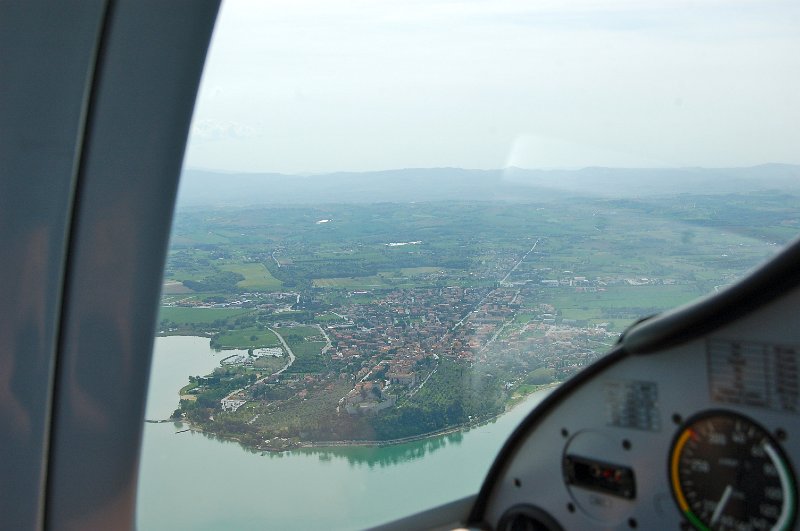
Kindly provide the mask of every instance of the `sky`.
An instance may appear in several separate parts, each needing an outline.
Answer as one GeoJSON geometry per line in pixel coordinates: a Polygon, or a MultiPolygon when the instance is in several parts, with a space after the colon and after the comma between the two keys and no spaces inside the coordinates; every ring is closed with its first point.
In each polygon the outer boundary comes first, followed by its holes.
{"type": "Polygon", "coordinates": [[[424,167],[502,168],[512,166],[528,168],[739,166],[800,161],[800,2],[761,0],[695,1],[563,0],[414,0],[403,2],[384,0],[224,0],[201,82],[184,165],[231,172],[273,172],[300,174],[424,167]]]}

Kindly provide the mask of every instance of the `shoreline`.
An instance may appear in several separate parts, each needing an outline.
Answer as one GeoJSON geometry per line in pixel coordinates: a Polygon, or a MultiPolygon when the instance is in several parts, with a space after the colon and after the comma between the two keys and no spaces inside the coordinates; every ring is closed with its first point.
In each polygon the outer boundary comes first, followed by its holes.
{"type": "MultiPolygon", "coordinates": [[[[356,447],[386,447],[415,442],[467,431],[493,422],[523,404],[532,394],[558,387],[562,382],[557,381],[546,384],[540,384],[524,395],[516,396],[512,393],[504,407],[503,411],[485,418],[471,420],[460,424],[448,426],[434,431],[399,438],[382,440],[334,440],[322,441],[294,440],[277,437],[269,440],[280,440],[279,444],[274,445],[268,444],[252,445],[243,443],[238,436],[234,434],[225,436],[205,429],[203,425],[197,424],[185,418],[145,418],[144,422],[148,424],[158,424],[179,422],[187,425],[189,429],[184,431],[198,432],[224,441],[237,442],[245,449],[266,452],[282,452],[303,449],[314,449],[356,447]]],[[[195,337],[199,339],[209,340],[209,336],[196,332],[192,334],[180,334],[172,333],[156,335],[158,337],[195,337]]],[[[244,350],[232,348],[212,349],[219,353],[228,350],[244,350]]]]}
{"type": "Polygon", "coordinates": [[[297,448],[331,448],[347,446],[380,447],[398,445],[451,434],[458,432],[467,431],[490,423],[509,413],[514,409],[524,403],[526,398],[535,393],[554,388],[563,382],[554,382],[549,384],[545,384],[538,388],[523,396],[512,404],[508,404],[504,411],[488,418],[464,423],[434,431],[402,438],[390,439],[382,441],[366,441],[356,440],[334,441],[309,441],[301,442],[297,448]]]}
{"type": "Polygon", "coordinates": [[[205,430],[188,419],[145,419],[144,423],[157,424],[176,422],[186,424],[190,428],[175,433],[190,431],[213,436],[224,441],[236,442],[247,449],[260,451],[277,453],[295,450],[352,447],[383,447],[392,446],[425,440],[470,430],[490,423],[495,421],[524,403],[526,398],[536,393],[557,387],[563,382],[555,382],[548,384],[544,384],[512,403],[509,403],[504,411],[488,418],[472,421],[430,432],[400,438],[384,440],[350,440],[328,441],[301,441],[289,443],[285,447],[263,446],[251,446],[243,444],[236,436],[224,436],[205,430]]]}

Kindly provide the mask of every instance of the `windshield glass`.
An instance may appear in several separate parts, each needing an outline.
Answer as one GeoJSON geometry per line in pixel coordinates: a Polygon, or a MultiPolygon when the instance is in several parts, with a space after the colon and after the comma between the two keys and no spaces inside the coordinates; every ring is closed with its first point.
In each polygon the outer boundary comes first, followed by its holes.
{"type": "Polygon", "coordinates": [[[277,2],[227,1],[220,14],[197,103],[168,254],[150,384],[136,518],[140,529],[350,529],[376,525],[476,493],[498,449],[520,420],[553,388],[605,354],[630,322],[723,289],[797,235],[799,158],[800,78],[797,4],[780,2],[639,2],[301,1],[277,2]]]}

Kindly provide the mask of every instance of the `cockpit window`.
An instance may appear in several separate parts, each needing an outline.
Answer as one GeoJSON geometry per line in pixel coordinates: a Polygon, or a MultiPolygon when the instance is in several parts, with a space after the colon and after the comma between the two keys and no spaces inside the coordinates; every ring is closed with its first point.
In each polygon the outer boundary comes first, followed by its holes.
{"type": "Polygon", "coordinates": [[[629,2],[302,1],[250,2],[230,0],[220,13],[195,112],[166,266],[146,416],[136,519],[140,529],[350,529],[375,525],[476,493],[499,447],[521,419],[554,387],[604,355],[630,322],[725,288],[797,235],[800,221],[796,208],[800,184],[797,123],[800,119],[798,7],[791,3],[742,1],[737,3],[629,2]]]}

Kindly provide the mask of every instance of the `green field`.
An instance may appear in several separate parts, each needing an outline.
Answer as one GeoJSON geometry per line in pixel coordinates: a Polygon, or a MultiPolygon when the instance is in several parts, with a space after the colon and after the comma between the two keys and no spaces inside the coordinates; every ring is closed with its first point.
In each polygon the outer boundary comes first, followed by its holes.
{"type": "Polygon", "coordinates": [[[271,374],[279,370],[284,367],[288,360],[286,353],[281,357],[264,356],[254,361],[254,368],[264,373],[271,374]]]}
{"type": "Polygon", "coordinates": [[[162,286],[162,295],[184,294],[193,293],[191,289],[185,286],[182,282],[172,280],[170,281],[165,281],[162,286]]]}
{"type": "Polygon", "coordinates": [[[259,328],[243,328],[245,329],[232,330],[221,333],[212,340],[212,347],[219,348],[235,348],[239,349],[275,347],[281,346],[280,342],[273,332],[269,330],[263,330],[259,328]]]}
{"type": "Polygon", "coordinates": [[[237,283],[237,286],[244,289],[261,290],[267,290],[278,289],[282,286],[282,282],[271,275],[271,274],[262,263],[243,263],[239,264],[227,264],[221,267],[222,270],[238,273],[243,275],[245,279],[237,283]]]}
{"type": "Polygon", "coordinates": [[[425,274],[438,273],[446,270],[440,267],[414,267],[412,268],[401,268],[400,270],[403,275],[409,276],[425,274]]]}
{"type": "Polygon", "coordinates": [[[296,357],[295,363],[286,371],[293,373],[315,373],[324,372],[326,367],[325,361],[321,355],[321,349],[325,346],[325,342],[303,341],[296,342],[286,339],[296,357]]]}
{"type": "Polygon", "coordinates": [[[315,316],[315,321],[325,324],[338,323],[342,323],[346,320],[331,312],[327,312],[315,316]]]}
{"type": "Polygon", "coordinates": [[[252,310],[235,309],[225,308],[206,308],[184,307],[160,307],[158,321],[168,320],[180,325],[193,323],[200,324],[209,324],[219,320],[225,320],[241,316],[251,312],[252,310]]]}
{"type": "Polygon", "coordinates": [[[402,268],[391,271],[381,271],[377,275],[348,277],[322,278],[313,280],[313,286],[319,288],[338,288],[364,290],[379,288],[406,288],[419,287],[427,284],[423,281],[418,281],[413,277],[446,271],[442,268],[430,267],[416,267],[412,268],[402,268]]]}
{"type": "Polygon", "coordinates": [[[327,344],[323,341],[309,341],[308,338],[321,336],[321,332],[317,327],[303,326],[295,326],[293,327],[283,327],[277,330],[288,344],[291,348],[296,357],[295,363],[286,371],[293,373],[315,373],[324,372],[326,368],[325,360],[321,355],[321,350],[327,344]]]}
{"type": "Polygon", "coordinates": [[[635,320],[689,302],[703,294],[696,286],[678,285],[644,285],[640,286],[610,286],[603,292],[576,293],[573,288],[555,288],[550,295],[546,293],[543,300],[557,307],[563,319],[586,320],[590,326],[602,323],[610,323],[613,331],[622,331],[635,320]]]}
{"type": "Polygon", "coordinates": [[[365,277],[353,277],[331,278],[313,279],[313,286],[321,288],[337,288],[360,289],[369,289],[387,286],[385,279],[379,276],[369,276],[365,277]]]}
{"type": "Polygon", "coordinates": [[[312,326],[293,326],[291,327],[282,327],[278,331],[281,335],[285,337],[289,335],[301,336],[304,338],[312,337],[316,337],[322,335],[318,327],[312,326]]]}

